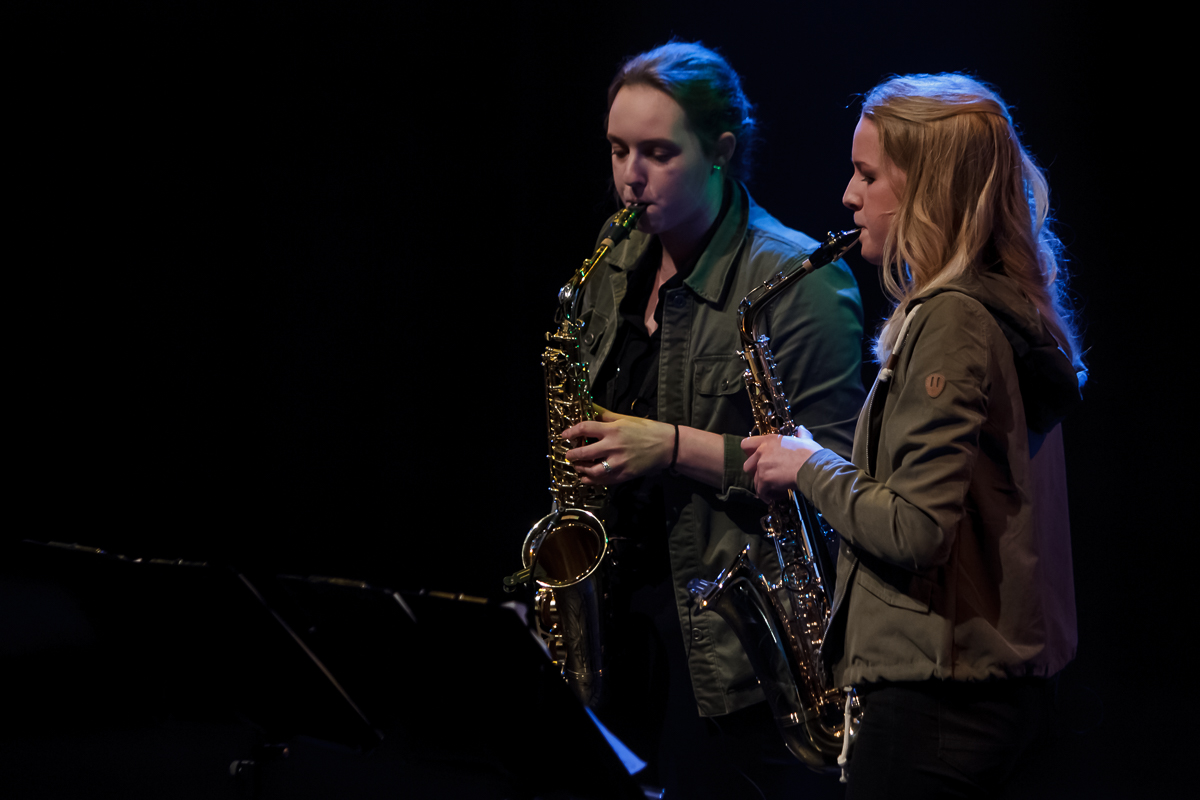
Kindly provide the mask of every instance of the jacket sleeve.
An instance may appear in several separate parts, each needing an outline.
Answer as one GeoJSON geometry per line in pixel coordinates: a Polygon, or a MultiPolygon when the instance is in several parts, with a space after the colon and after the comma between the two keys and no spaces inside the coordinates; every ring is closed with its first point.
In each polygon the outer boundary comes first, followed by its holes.
{"type": "MultiPolygon", "coordinates": [[[[797,473],[798,486],[849,543],[891,563],[916,571],[946,563],[962,517],[967,513],[968,493],[983,426],[987,416],[990,323],[982,306],[958,293],[935,296],[913,312],[920,315],[911,325],[884,408],[874,477],[829,450],[818,451],[797,473]]],[[[880,402],[879,387],[870,402],[880,402]]]]}

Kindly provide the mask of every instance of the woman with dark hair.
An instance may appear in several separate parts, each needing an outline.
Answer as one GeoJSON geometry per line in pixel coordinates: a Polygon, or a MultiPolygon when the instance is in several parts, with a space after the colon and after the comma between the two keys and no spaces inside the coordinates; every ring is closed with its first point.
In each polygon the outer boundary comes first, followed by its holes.
{"type": "Polygon", "coordinates": [[[1075,656],[1076,627],[1060,421],[1077,405],[1086,373],[1062,287],[1058,241],[1048,227],[1048,189],[1044,176],[1021,146],[1005,104],[991,88],[966,75],[897,76],[867,93],[852,145],[853,176],[843,198],[861,229],[862,255],[879,266],[896,306],[877,339],[876,355],[884,366],[858,421],[851,461],[817,443],[821,434],[746,439],[747,468],[761,497],[772,498],[790,489],[802,491],[841,535],[837,596],[822,654],[838,686],[856,685],[863,702],[863,725],[849,763],[849,797],[993,797],[1015,774],[1049,713],[1050,679],[1075,656]]]}
{"type": "MultiPolygon", "coordinates": [[[[607,128],[615,190],[622,204],[646,204],[636,230],[597,267],[583,298],[581,350],[589,364],[593,399],[606,410],[599,419],[564,430],[564,438],[592,440],[567,454],[586,483],[609,485],[608,529],[617,546],[605,650],[609,703],[599,714],[650,766],[642,780],[666,787],[669,797],[775,797],[812,782],[810,797],[837,790],[836,782],[806,771],[782,746],[755,675],[735,635],[715,613],[697,613],[686,588],[692,578],[712,579],[747,545],[766,569],[775,558],[758,522],[765,511],[744,471],[740,442],[754,424],[738,358],[737,307],[750,291],[779,272],[795,270],[818,243],[782,225],[753,202],[744,185],[756,127],[737,75],[720,55],[698,44],[674,42],[628,60],[609,89],[607,128]]],[[[862,313],[856,282],[845,264],[835,263],[815,274],[771,307],[765,322],[795,416],[848,456],[856,409],[864,397],[860,376],[862,313]]]]}

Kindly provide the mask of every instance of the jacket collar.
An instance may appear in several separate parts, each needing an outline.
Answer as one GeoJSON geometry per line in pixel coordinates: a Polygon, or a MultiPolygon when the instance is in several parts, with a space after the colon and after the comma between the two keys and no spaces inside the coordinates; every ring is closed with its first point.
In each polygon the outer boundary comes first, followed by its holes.
{"type": "MultiPolygon", "coordinates": [[[[734,183],[729,208],[724,218],[684,284],[706,301],[716,303],[720,301],[738,253],[746,237],[752,212],[756,207],[742,183],[734,183]]],[[[653,235],[634,230],[609,261],[610,265],[618,270],[625,271],[636,267],[653,241],[653,235]]]]}

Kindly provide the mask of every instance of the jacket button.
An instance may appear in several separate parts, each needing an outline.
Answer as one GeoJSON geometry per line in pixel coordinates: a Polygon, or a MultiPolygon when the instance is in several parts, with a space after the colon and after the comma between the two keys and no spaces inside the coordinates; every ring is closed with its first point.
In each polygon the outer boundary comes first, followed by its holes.
{"type": "Polygon", "coordinates": [[[583,339],[583,344],[590,345],[594,340],[595,336],[594,332],[588,332],[583,339]]]}
{"type": "Polygon", "coordinates": [[[694,641],[698,641],[703,638],[703,634],[701,630],[697,628],[693,628],[692,633],[692,637],[694,641]]]}
{"type": "Polygon", "coordinates": [[[683,293],[679,293],[674,296],[672,303],[676,307],[681,307],[686,303],[686,298],[683,293]]]}

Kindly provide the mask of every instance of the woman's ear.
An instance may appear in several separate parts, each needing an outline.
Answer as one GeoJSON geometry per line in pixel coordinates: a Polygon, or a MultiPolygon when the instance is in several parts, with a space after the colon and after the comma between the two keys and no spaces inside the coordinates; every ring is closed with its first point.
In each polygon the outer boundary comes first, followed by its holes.
{"type": "Polygon", "coordinates": [[[729,164],[736,149],[736,136],[730,132],[724,132],[719,137],[716,144],[716,164],[724,168],[729,164]]]}

